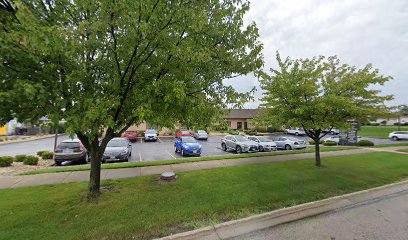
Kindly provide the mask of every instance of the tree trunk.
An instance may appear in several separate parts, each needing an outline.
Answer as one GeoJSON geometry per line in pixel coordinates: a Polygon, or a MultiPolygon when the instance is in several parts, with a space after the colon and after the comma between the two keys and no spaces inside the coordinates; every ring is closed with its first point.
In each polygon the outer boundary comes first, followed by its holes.
{"type": "Polygon", "coordinates": [[[320,150],[320,146],[319,144],[320,138],[316,138],[315,140],[314,138],[315,144],[315,165],[317,166],[321,166],[320,150]]]}
{"type": "Polygon", "coordinates": [[[91,166],[90,175],[89,186],[88,199],[94,199],[99,197],[100,193],[100,185],[101,165],[101,155],[99,152],[100,149],[92,149],[90,150],[91,156],[91,166]]]}

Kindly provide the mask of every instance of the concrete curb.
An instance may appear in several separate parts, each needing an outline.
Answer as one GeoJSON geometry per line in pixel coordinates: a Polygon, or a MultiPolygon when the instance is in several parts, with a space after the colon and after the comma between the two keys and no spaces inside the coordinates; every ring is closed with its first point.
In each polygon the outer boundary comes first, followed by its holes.
{"type": "MultiPolygon", "coordinates": [[[[0,142],[0,145],[6,145],[8,144],[19,143],[33,141],[49,138],[51,138],[55,136],[53,133],[52,135],[48,135],[35,138],[26,139],[15,141],[0,142]]],[[[65,134],[63,134],[58,134],[58,136],[61,136],[65,134]]]]}
{"type": "Polygon", "coordinates": [[[265,213],[223,223],[212,226],[181,233],[157,239],[156,240],[194,240],[198,239],[203,240],[227,239],[282,224],[322,214],[342,208],[352,207],[367,202],[374,201],[382,196],[387,196],[406,191],[408,191],[408,180],[395,183],[356,192],[333,197],[326,199],[307,203],[291,207],[280,209],[265,213]]]}

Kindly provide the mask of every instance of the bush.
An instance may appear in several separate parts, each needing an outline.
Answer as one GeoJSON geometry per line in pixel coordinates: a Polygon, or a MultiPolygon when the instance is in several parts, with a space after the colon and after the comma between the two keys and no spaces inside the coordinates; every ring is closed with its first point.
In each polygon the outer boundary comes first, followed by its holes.
{"type": "Polygon", "coordinates": [[[53,159],[53,154],[54,156],[53,152],[48,151],[44,151],[40,156],[43,158],[41,159],[53,159]]]}
{"type": "Polygon", "coordinates": [[[25,158],[23,163],[26,165],[37,165],[38,163],[39,158],[35,156],[26,156],[26,158],[25,158]]]}
{"type": "Polygon", "coordinates": [[[336,142],[332,141],[326,141],[322,144],[325,146],[335,146],[338,144],[336,142]]]}
{"type": "Polygon", "coordinates": [[[228,134],[233,135],[239,135],[239,131],[237,130],[236,130],[230,129],[232,130],[228,130],[228,134]]]}
{"type": "Polygon", "coordinates": [[[45,150],[41,150],[43,151],[38,151],[37,154],[37,156],[41,157],[44,152],[49,152],[45,150]]]}
{"type": "MultiPolygon", "coordinates": [[[[309,143],[311,145],[315,145],[315,141],[314,140],[310,140],[309,143]]],[[[323,140],[319,140],[319,144],[323,144],[323,140]]]]}
{"type": "Polygon", "coordinates": [[[0,157],[0,167],[6,167],[11,166],[14,159],[13,157],[9,156],[2,156],[4,157],[0,157]]]}
{"type": "Polygon", "coordinates": [[[16,155],[15,158],[15,162],[24,162],[25,158],[26,160],[27,155],[16,155]]]}
{"type": "Polygon", "coordinates": [[[357,142],[357,145],[360,146],[374,146],[374,143],[372,141],[366,140],[361,140],[357,142]]]}

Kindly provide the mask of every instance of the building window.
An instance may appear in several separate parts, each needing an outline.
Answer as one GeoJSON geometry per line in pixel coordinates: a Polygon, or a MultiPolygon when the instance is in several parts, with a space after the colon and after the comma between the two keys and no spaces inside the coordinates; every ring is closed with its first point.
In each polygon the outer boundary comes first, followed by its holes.
{"type": "Polygon", "coordinates": [[[237,129],[242,129],[242,122],[237,122],[237,129]]]}
{"type": "Polygon", "coordinates": [[[231,121],[227,121],[227,124],[228,128],[231,128],[231,121]]]}
{"type": "Polygon", "coordinates": [[[244,129],[247,130],[248,128],[248,123],[246,122],[244,122],[244,129]]]}

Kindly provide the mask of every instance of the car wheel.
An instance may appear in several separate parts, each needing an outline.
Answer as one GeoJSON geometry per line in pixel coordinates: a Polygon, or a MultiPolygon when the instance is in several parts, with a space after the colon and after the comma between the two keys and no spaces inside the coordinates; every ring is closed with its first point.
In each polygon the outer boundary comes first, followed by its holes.
{"type": "Polygon", "coordinates": [[[286,145],[285,146],[285,150],[292,150],[292,147],[288,144],[286,145]]]}
{"type": "Polygon", "coordinates": [[[185,156],[185,153],[183,148],[181,151],[181,155],[184,156],[185,156]]]}
{"type": "Polygon", "coordinates": [[[57,166],[61,166],[62,164],[62,162],[55,162],[56,167],[57,166]]]}
{"type": "Polygon", "coordinates": [[[300,134],[297,132],[295,132],[295,135],[298,136],[300,134]]]}
{"type": "Polygon", "coordinates": [[[82,161],[83,164],[88,164],[89,162],[89,155],[86,153],[83,159],[83,163],[82,161]]]}
{"type": "Polygon", "coordinates": [[[333,135],[337,134],[333,131],[330,133],[333,135]]]}
{"type": "Polygon", "coordinates": [[[174,150],[177,154],[178,151],[176,146],[175,145],[174,150]]]}
{"type": "Polygon", "coordinates": [[[225,143],[224,144],[223,142],[221,146],[223,151],[227,151],[227,148],[225,143]]]}
{"type": "Polygon", "coordinates": [[[400,139],[396,136],[394,136],[393,135],[392,140],[397,141],[400,139]]]}
{"type": "Polygon", "coordinates": [[[242,148],[239,146],[236,147],[236,152],[240,154],[242,153],[242,148]]]}
{"type": "Polygon", "coordinates": [[[261,152],[265,151],[264,150],[263,146],[259,146],[259,151],[261,152]]]}

